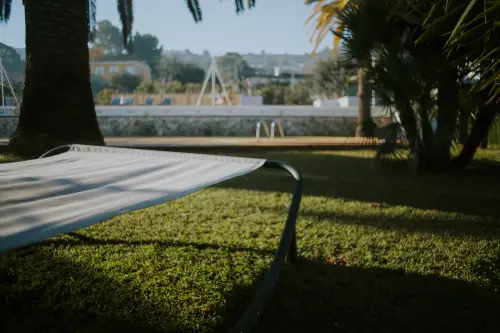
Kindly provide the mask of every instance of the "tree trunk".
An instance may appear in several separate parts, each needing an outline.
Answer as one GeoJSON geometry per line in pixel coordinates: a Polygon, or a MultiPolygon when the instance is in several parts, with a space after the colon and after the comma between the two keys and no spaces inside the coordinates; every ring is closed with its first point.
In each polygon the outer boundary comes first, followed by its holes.
{"type": "Polygon", "coordinates": [[[375,133],[375,126],[371,116],[371,103],[372,95],[371,86],[366,78],[366,74],[364,69],[360,68],[358,71],[358,115],[356,133],[356,137],[373,137],[375,133]]]}
{"type": "Polygon", "coordinates": [[[431,113],[432,101],[430,94],[430,88],[428,85],[418,100],[418,108],[419,138],[417,141],[417,148],[415,153],[418,155],[417,159],[418,163],[417,168],[420,171],[433,171],[436,169],[435,164],[436,148],[435,150],[434,132],[429,118],[431,113]]]}
{"type": "Polygon", "coordinates": [[[399,115],[400,120],[405,133],[406,138],[410,147],[411,151],[414,152],[417,141],[417,121],[415,117],[415,114],[410,101],[399,98],[400,99],[396,99],[396,109],[400,110],[399,115]]]}
{"type": "Polygon", "coordinates": [[[488,147],[488,131],[485,136],[481,142],[480,144],[480,148],[483,149],[487,149],[488,147]]]}
{"type": "Polygon", "coordinates": [[[22,156],[33,157],[59,145],[75,143],[103,145],[104,141],[97,122],[90,82],[88,42],[89,30],[89,0],[24,0],[26,27],[26,55],[25,84],[18,126],[9,144],[13,151],[22,156]]]}
{"type": "Polygon", "coordinates": [[[465,168],[472,160],[476,152],[478,147],[487,135],[489,129],[500,109],[500,102],[489,104],[481,105],[475,121],[469,136],[459,156],[452,161],[452,166],[457,169],[465,168]]]}
{"type": "Polygon", "coordinates": [[[461,110],[460,113],[459,134],[459,139],[461,145],[465,144],[469,135],[469,114],[470,113],[465,110],[461,110]]]}
{"type": "Polygon", "coordinates": [[[451,155],[450,151],[456,129],[456,124],[458,113],[458,95],[459,93],[457,81],[457,70],[453,67],[449,67],[443,74],[438,90],[438,98],[437,103],[438,107],[437,122],[437,127],[435,135],[436,158],[435,165],[437,169],[443,169],[448,167],[450,161],[451,155]]]}

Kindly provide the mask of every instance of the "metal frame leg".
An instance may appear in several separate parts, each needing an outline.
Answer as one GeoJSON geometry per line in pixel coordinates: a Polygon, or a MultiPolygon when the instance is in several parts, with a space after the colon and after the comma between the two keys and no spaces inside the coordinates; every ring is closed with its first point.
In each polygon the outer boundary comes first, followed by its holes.
{"type": "Polygon", "coordinates": [[[282,267],[287,257],[289,262],[295,262],[297,259],[296,225],[302,194],[302,178],[299,172],[291,166],[283,162],[275,161],[266,161],[263,167],[284,170],[290,173],[296,181],[291,204],[289,210],[288,215],[279,245],[275,257],[265,278],[257,294],[248,308],[241,318],[229,331],[229,333],[240,333],[249,332],[253,326],[257,323],[258,319],[270,300],[275,288],[282,267]]]}

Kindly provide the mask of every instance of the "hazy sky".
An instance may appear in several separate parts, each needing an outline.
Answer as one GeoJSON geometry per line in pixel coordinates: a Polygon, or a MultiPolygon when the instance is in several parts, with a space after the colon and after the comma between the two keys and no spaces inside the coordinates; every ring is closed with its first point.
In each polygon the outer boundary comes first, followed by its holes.
{"type": "MultiPolygon", "coordinates": [[[[313,7],[304,5],[304,0],[257,0],[257,7],[240,15],[235,14],[234,0],[202,0],[203,22],[195,24],[183,0],[134,0],[135,15],[134,30],[143,33],[151,33],[157,36],[165,49],[173,49],[180,50],[187,49],[199,53],[206,49],[212,53],[221,54],[230,51],[244,53],[248,52],[259,53],[262,49],[269,53],[281,53],[300,54],[312,51],[313,45],[309,43],[309,36],[312,29],[311,25],[305,26],[305,22],[313,7]]],[[[24,10],[20,0],[13,0],[12,17],[8,24],[2,27],[0,33],[0,42],[16,47],[24,47],[25,36],[24,17],[24,10]]],[[[107,19],[117,25],[119,23],[115,0],[97,0],[97,20],[107,19]]],[[[331,39],[327,38],[323,46],[331,46],[331,39]]]]}

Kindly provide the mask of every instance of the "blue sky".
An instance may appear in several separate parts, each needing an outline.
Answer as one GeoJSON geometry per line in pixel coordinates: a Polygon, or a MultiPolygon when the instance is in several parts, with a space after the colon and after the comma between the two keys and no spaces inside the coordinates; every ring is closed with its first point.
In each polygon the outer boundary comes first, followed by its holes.
{"type": "MultiPolygon", "coordinates": [[[[135,0],[135,17],[134,30],[143,33],[151,33],[157,36],[165,49],[173,49],[180,50],[187,49],[199,53],[206,49],[212,53],[221,54],[230,51],[245,53],[249,52],[258,53],[263,50],[269,53],[284,53],[295,54],[310,53],[314,46],[309,43],[309,37],[312,30],[312,25],[305,26],[305,22],[312,10],[311,6],[304,5],[304,0],[257,0],[257,7],[240,15],[235,14],[234,0],[202,0],[203,22],[195,24],[183,0],[135,0]]],[[[25,34],[24,21],[24,10],[20,0],[13,0],[13,8],[11,21],[0,29],[0,42],[16,47],[24,47],[25,34]]],[[[119,23],[115,0],[97,0],[97,20],[107,19],[117,25],[119,23]]],[[[322,47],[331,45],[331,39],[327,38],[322,47]]]]}

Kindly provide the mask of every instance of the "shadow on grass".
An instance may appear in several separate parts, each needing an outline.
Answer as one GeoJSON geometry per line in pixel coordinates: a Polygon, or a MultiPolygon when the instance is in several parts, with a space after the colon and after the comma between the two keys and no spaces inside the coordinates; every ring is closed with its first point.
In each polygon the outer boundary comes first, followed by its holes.
{"type": "MultiPolygon", "coordinates": [[[[114,280],[90,266],[59,258],[54,255],[54,248],[47,248],[43,245],[58,246],[69,246],[78,244],[71,242],[59,242],[55,239],[37,245],[24,247],[0,256],[0,308],[2,312],[0,323],[0,332],[18,333],[47,332],[142,332],[146,333],[169,332],[225,332],[238,321],[254,297],[266,272],[259,273],[248,288],[237,285],[229,292],[224,294],[225,301],[217,309],[211,309],[205,314],[201,312],[195,323],[181,319],[172,312],[177,307],[190,306],[189,300],[183,300],[184,306],[162,298],[157,299],[126,283],[114,280]]],[[[85,237],[76,242],[81,245],[102,245],[108,242],[85,237]]],[[[177,287],[167,292],[182,295],[182,287],[177,287]]],[[[131,243],[124,241],[110,241],[114,245],[131,243]]],[[[204,248],[204,244],[194,244],[200,249],[204,248]]],[[[207,248],[218,248],[213,245],[207,248]]],[[[122,271],[125,275],[130,272],[122,271]]]]}
{"type": "MultiPolygon", "coordinates": [[[[0,268],[0,307],[1,311],[0,332],[18,332],[141,332],[152,333],[161,331],[149,323],[148,310],[154,310],[154,305],[137,296],[138,292],[128,285],[121,285],[102,274],[77,263],[55,257],[50,251],[29,247],[18,251],[11,262],[6,264],[7,259],[2,260],[3,264],[0,268]],[[123,306],[137,311],[123,312],[123,306]]],[[[6,256],[13,255],[9,252],[6,256]]]]}
{"type": "Polygon", "coordinates": [[[424,276],[386,269],[349,267],[307,260],[302,260],[296,265],[287,265],[280,278],[275,299],[257,327],[257,332],[443,332],[498,332],[500,327],[500,318],[497,313],[500,306],[500,286],[495,290],[459,281],[432,276],[424,276]]]}
{"type": "MultiPolygon", "coordinates": [[[[500,217],[500,209],[498,205],[500,182],[500,163],[488,163],[481,161],[471,170],[453,174],[417,174],[407,167],[388,165],[380,169],[375,166],[373,159],[346,156],[305,153],[276,152],[271,154],[260,155],[259,157],[285,161],[302,171],[304,179],[304,195],[319,196],[367,202],[375,202],[419,208],[461,213],[485,217],[500,217]]],[[[263,170],[242,179],[236,179],[225,182],[216,186],[223,188],[231,188],[274,192],[274,191],[291,193],[292,183],[285,174],[275,171],[263,170]]]]}
{"type": "Polygon", "coordinates": [[[75,238],[74,239],[62,238],[57,237],[39,243],[38,246],[52,246],[83,245],[157,245],[167,247],[193,247],[199,250],[210,249],[223,249],[232,252],[252,252],[266,255],[270,254],[274,255],[275,251],[271,250],[259,249],[244,247],[231,246],[216,244],[204,243],[157,240],[141,240],[103,239],[95,238],[72,232],[66,234],[75,238]]]}
{"type": "MultiPolygon", "coordinates": [[[[299,215],[303,217],[310,217],[316,220],[333,222],[343,224],[353,225],[372,226],[380,229],[393,230],[403,230],[413,232],[438,233],[444,233],[456,236],[473,236],[485,239],[497,238],[500,234],[500,224],[498,221],[486,220],[473,220],[463,219],[458,221],[442,220],[434,218],[425,219],[409,218],[393,215],[394,216],[360,215],[345,213],[339,213],[303,208],[299,215]]],[[[280,209],[272,209],[273,212],[280,213],[280,209]]]]}
{"type": "MultiPolygon", "coordinates": [[[[500,306],[500,280],[495,289],[434,276],[422,276],[389,269],[351,267],[301,259],[298,263],[285,265],[272,301],[256,328],[256,332],[454,332],[497,332],[500,325],[498,310],[500,306]]],[[[112,280],[96,270],[81,264],[55,257],[50,249],[33,246],[16,251],[16,256],[9,261],[4,260],[0,270],[0,307],[2,311],[1,332],[193,332],[193,326],[181,321],[175,322],[175,315],[169,313],[174,307],[165,300],[147,298],[137,289],[127,284],[112,280]]],[[[214,310],[221,322],[208,318],[201,332],[224,332],[235,324],[253,299],[265,272],[262,272],[248,288],[238,285],[225,295],[225,303],[214,310]]],[[[486,269],[485,275],[500,270],[500,257],[488,267],[481,265],[477,269],[486,269]]]]}

